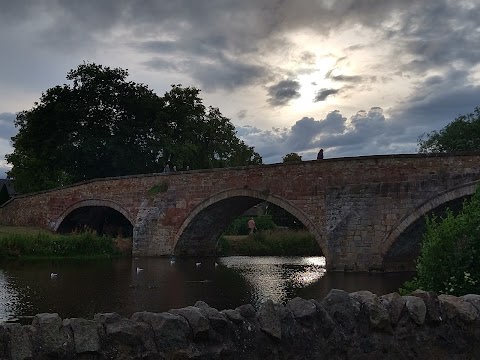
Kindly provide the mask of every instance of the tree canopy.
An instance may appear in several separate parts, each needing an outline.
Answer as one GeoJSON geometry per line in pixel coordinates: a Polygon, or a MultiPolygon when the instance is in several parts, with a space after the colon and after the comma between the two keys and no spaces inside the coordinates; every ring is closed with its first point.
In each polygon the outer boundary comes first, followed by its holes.
{"type": "Polygon", "coordinates": [[[292,153],[286,154],[286,155],[282,157],[283,163],[292,162],[301,162],[302,160],[302,156],[297,153],[293,152],[292,153]]]}
{"type": "Polygon", "coordinates": [[[438,132],[436,131],[421,136],[418,141],[419,151],[421,153],[435,153],[459,151],[480,151],[480,107],[476,107],[473,113],[459,116],[438,132]]]}
{"type": "Polygon", "coordinates": [[[261,156],[237,137],[234,126],[229,119],[223,116],[218,108],[204,106],[198,88],[175,85],[161,97],[157,95],[145,85],[127,81],[128,70],[106,67],[92,63],[85,63],[68,72],[67,78],[73,83],[56,86],[45,91],[32,109],[18,112],[15,124],[19,129],[17,136],[12,137],[13,153],[6,155],[6,160],[13,166],[6,176],[14,181],[17,191],[22,193],[43,190],[96,178],[160,172],[168,161],[179,169],[198,169],[256,164],[262,164],[261,156]]]}

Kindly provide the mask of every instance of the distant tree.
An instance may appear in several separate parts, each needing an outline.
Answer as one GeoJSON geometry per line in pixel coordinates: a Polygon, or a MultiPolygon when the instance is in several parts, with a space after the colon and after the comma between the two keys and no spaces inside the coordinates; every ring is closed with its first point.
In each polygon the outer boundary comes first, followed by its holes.
{"type": "Polygon", "coordinates": [[[223,116],[217,108],[206,108],[199,97],[200,90],[176,85],[162,97],[157,96],[145,85],[127,81],[128,70],[105,67],[101,65],[84,63],[68,73],[66,78],[74,84],[66,84],[48,89],[32,109],[18,113],[15,124],[20,130],[11,140],[15,151],[5,157],[13,167],[7,174],[8,178],[14,180],[16,190],[21,193],[43,190],[95,178],[157,172],[161,172],[168,161],[180,168],[188,166],[197,169],[262,163],[261,157],[250,147],[236,137],[235,130],[229,119],[223,116]]]}
{"type": "Polygon", "coordinates": [[[424,133],[418,140],[419,152],[422,153],[435,153],[459,151],[480,151],[480,107],[476,107],[473,113],[459,116],[438,132],[434,131],[425,135],[424,133]]]}
{"type": "Polygon", "coordinates": [[[302,156],[297,153],[293,152],[282,157],[283,163],[290,162],[301,162],[302,160],[302,156]]]}

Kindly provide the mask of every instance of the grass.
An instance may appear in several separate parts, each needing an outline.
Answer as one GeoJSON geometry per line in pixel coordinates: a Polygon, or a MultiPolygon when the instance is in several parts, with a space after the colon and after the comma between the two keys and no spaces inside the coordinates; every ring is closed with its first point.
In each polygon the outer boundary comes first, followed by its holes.
{"type": "Polygon", "coordinates": [[[108,257],[125,255],[131,253],[131,239],[116,239],[98,235],[89,232],[64,235],[53,233],[37,228],[0,226],[0,258],[41,258],[86,257],[108,257]]]}
{"type": "Polygon", "coordinates": [[[268,230],[257,232],[251,236],[245,235],[225,235],[221,237],[217,245],[218,254],[226,256],[238,255],[253,256],[257,255],[288,256],[314,256],[322,254],[320,249],[313,235],[306,231],[282,230],[283,231],[268,230]]]}
{"type": "Polygon", "coordinates": [[[51,233],[46,230],[38,228],[30,227],[8,226],[0,225],[0,239],[6,236],[9,236],[14,234],[25,235],[35,235],[39,233],[51,233]]]}

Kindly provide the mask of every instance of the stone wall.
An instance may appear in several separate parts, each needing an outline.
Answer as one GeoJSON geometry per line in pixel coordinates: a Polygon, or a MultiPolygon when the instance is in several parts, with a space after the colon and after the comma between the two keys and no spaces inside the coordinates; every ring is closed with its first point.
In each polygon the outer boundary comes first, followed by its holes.
{"type": "Polygon", "coordinates": [[[93,320],[74,318],[62,320],[57,314],[37,314],[31,325],[9,324],[0,325],[0,359],[247,359],[472,359],[480,359],[480,295],[469,295],[457,297],[417,291],[409,296],[401,296],[395,293],[378,297],[366,290],[349,294],[341,290],[333,290],[321,301],[294,298],[284,306],[267,301],[256,311],[252,305],[244,305],[234,310],[215,310],[202,301],[192,306],[163,313],[137,312],[129,319],[115,313],[97,314],[93,320]]]}

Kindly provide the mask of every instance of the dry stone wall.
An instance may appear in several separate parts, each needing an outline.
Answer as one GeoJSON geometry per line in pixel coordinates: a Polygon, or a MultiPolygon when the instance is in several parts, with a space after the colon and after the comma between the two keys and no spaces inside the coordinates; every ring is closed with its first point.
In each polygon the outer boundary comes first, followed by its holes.
{"type": "Polygon", "coordinates": [[[129,319],[115,313],[97,314],[93,320],[74,318],[62,320],[57,314],[37,314],[31,325],[9,324],[0,325],[0,359],[247,359],[437,359],[480,359],[480,295],[468,295],[460,297],[417,291],[408,296],[401,296],[396,293],[380,296],[367,291],[361,291],[349,294],[341,290],[332,290],[322,301],[295,298],[284,306],[267,300],[257,311],[251,305],[244,305],[234,309],[219,311],[200,301],[193,306],[161,313],[137,312],[129,319]]]}

